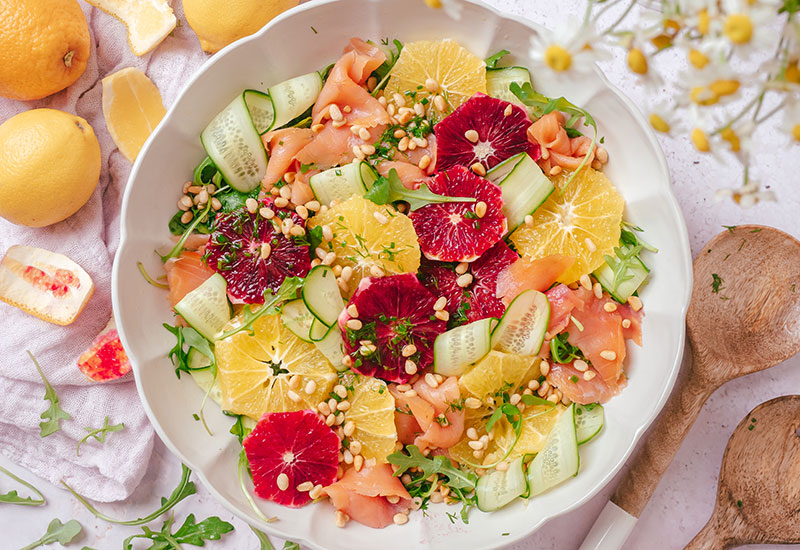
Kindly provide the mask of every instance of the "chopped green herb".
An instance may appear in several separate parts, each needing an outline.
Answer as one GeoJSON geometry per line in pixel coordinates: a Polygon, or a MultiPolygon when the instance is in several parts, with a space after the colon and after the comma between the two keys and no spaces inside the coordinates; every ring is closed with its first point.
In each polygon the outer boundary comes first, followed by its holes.
{"type": "Polygon", "coordinates": [[[38,362],[31,352],[26,350],[31,359],[35,365],[45,386],[45,394],[44,399],[51,402],[49,407],[40,416],[43,420],[40,424],[40,437],[44,438],[60,430],[60,420],[70,420],[72,417],[60,407],[58,396],[44,374],[38,362]]]}
{"type": "Polygon", "coordinates": [[[727,229],[730,233],[734,233],[735,229],[739,226],[733,225],[722,225],[723,228],[727,229]]]}
{"type": "Polygon", "coordinates": [[[720,290],[724,288],[723,286],[723,280],[717,273],[712,273],[712,281],[711,285],[713,293],[719,293],[720,290]]]}
{"type": "Polygon", "coordinates": [[[103,425],[99,428],[93,428],[89,427],[83,428],[89,433],[83,438],[79,442],[76,449],[76,455],[80,455],[80,446],[90,438],[93,438],[102,444],[104,443],[108,434],[120,431],[124,429],[124,423],[109,425],[109,416],[106,416],[103,425]]]}
{"type": "Polygon", "coordinates": [[[511,53],[507,50],[503,49],[485,59],[485,64],[488,69],[494,69],[497,67],[497,63],[504,57],[511,53]]]}

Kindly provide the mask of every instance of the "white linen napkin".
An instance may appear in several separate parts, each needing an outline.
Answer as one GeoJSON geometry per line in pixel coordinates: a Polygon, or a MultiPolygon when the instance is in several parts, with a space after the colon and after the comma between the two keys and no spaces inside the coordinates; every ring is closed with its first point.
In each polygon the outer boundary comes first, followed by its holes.
{"type": "Polygon", "coordinates": [[[0,451],[16,463],[55,483],[62,479],[89,498],[103,502],[127,498],[144,475],[152,449],[154,433],[142,407],[131,374],[118,382],[102,384],[88,381],[78,369],[77,359],[111,318],[111,267],[119,239],[119,220],[121,200],[132,164],[118,152],[106,127],[101,108],[101,78],[131,65],[145,71],[161,91],[165,106],[169,107],[191,74],[207,59],[183,15],[180,1],[171,0],[181,25],[150,54],[137,58],[130,50],[124,25],[106,13],[81,2],[92,36],[91,55],[84,73],[70,88],[40,101],[20,102],[0,98],[0,123],[25,110],[44,107],[62,110],[85,118],[92,126],[101,144],[103,167],[99,185],[90,200],[78,213],[56,225],[37,229],[16,226],[0,218],[0,257],[14,244],[36,246],[67,255],[83,267],[90,275],[97,287],[85,310],[71,326],[61,327],[50,324],[0,302],[0,451]],[[63,409],[73,416],[71,421],[61,421],[62,430],[43,439],[39,435],[39,415],[48,408],[41,379],[25,350],[30,350],[37,358],[49,380],[56,390],[63,409]],[[111,424],[125,423],[125,430],[109,434],[104,445],[90,439],[76,456],[77,442],[87,434],[85,427],[99,428],[107,415],[111,424]]]}

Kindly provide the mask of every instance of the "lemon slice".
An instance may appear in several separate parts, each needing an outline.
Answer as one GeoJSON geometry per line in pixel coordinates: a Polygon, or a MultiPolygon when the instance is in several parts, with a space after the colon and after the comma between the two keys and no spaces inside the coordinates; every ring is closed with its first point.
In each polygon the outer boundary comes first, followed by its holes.
{"type": "Polygon", "coordinates": [[[349,280],[347,296],[351,296],[361,278],[372,275],[373,268],[378,268],[385,274],[397,274],[407,272],[416,273],[420,264],[420,251],[417,236],[412,223],[408,217],[387,205],[377,205],[371,201],[359,196],[355,196],[334,206],[309,220],[309,227],[314,227],[327,225],[332,229],[333,239],[329,242],[324,242],[319,246],[326,250],[335,252],[337,257],[335,263],[343,267],[350,266],[354,272],[349,280]]]}
{"type": "Polygon", "coordinates": [[[459,379],[459,386],[462,391],[483,401],[488,397],[503,392],[511,393],[523,384],[540,375],[540,359],[535,356],[503,353],[499,351],[493,350],[470,370],[459,379]]]}
{"type": "Polygon", "coordinates": [[[393,69],[385,90],[385,95],[390,96],[394,93],[403,93],[407,91],[417,92],[417,99],[430,95],[425,86],[427,79],[433,79],[439,84],[440,92],[454,109],[478,92],[486,93],[486,66],[484,61],[451,39],[438,41],[418,41],[405,44],[393,69]]]}
{"type": "Polygon", "coordinates": [[[620,236],[620,225],[625,204],[623,199],[603,173],[586,167],[575,178],[563,192],[558,192],[567,182],[569,174],[563,173],[555,178],[556,190],[543,205],[532,214],[534,224],[521,226],[510,237],[518,252],[528,260],[538,259],[554,254],[570,255],[576,258],[574,265],[559,277],[558,281],[567,284],[577,281],[581,275],[590,273],[604,264],[604,255],[613,253],[613,247],[618,245],[620,236]]]}
{"type": "Polygon", "coordinates": [[[167,0],[87,0],[88,3],[106,12],[119,20],[126,26],[128,33],[128,42],[134,54],[138,56],[142,56],[154,48],[168,36],[176,28],[177,20],[167,0]]]}
{"type": "Polygon", "coordinates": [[[135,160],[144,143],[161,120],[166,112],[159,91],[150,79],[141,71],[135,68],[126,68],[104,78],[102,82],[103,95],[102,100],[103,113],[112,138],[122,154],[131,162],[135,160]]]}
{"type": "MultiPolygon", "coordinates": [[[[222,396],[222,408],[257,420],[266,412],[287,412],[308,409],[316,409],[317,404],[328,396],[338,377],[333,366],[313,344],[302,341],[287,329],[276,314],[259,318],[253,325],[253,336],[244,331],[215,343],[215,355],[217,360],[219,384],[222,396]],[[313,381],[312,392],[307,392],[309,381],[313,381]],[[289,381],[294,377],[299,377],[299,383],[289,381]]],[[[241,321],[237,316],[226,326],[225,331],[236,327],[241,321]]]]}
{"type": "Polygon", "coordinates": [[[350,408],[345,415],[345,421],[352,421],[356,427],[349,441],[358,441],[362,446],[361,454],[366,458],[375,458],[377,463],[387,462],[386,456],[393,452],[397,438],[396,428],[394,419],[395,401],[384,382],[378,379],[361,375],[357,375],[351,386],[348,385],[350,408]]]}

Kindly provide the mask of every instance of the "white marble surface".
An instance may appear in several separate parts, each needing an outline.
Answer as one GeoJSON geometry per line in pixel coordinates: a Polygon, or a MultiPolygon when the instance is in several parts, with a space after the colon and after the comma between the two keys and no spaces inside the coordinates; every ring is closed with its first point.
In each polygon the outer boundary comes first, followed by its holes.
{"type": "MultiPolygon", "coordinates": [[[[714,503],[718,472],[725,445],[734,428],[747,412],[765,400],[784,394],[800,393],[800,360],[798,356],[772,369],[729,383],[711,397],[659,486],[624,550],[680,550],[706,522],[714,503]]],[[[685,215],[694,253],[725,224],[760,223],[774,226],[800,237],[800,150],[786,148],[787,139],[767,128],[756,136],[766,150],[776,153],[760,153],[761,180],[777,192],[780,202],[763,204],[745,212],[731,203],[714,204],[712,191],[722,185],[735,185],[740,177],[735,163],[725,166],[700,157],[684,138],[661,140],[671,168],[675,190],[685,215]]],[[[31,481],[45,493],[49,504],[41,509],[0,505],[0,548],[17,549],[42,536],[51,518],[76,519],[84,526],[84,535],[69,547],[87,546],[100,550],[119,548],[124,538],[141,530],[110,525],[91,516],[65,492],[1,459],[0,464],[31,481]]],[[[513,550],[553,549],[562,550],[576,549],[605,503],[613,487],[613,482],[579,510],[550,522],[528,539],[514,546],[513,550]]],[[[128,518],[151,511],[157,504],[158,498],[171,492],[179,477],[180,463],[158,442],[143,483],[128,501],[101,507],[111,515],[128,518]]],[[[215,514],[233,523],[237,529],[222,542],[209,542],[206,547],[245,550],[258,548],[257,541],[245,524],[235,519],[198,486],[198,494],[179,504],[175,510],[177,518],[192,512],[199,518],[215,514]]],[[[583,0],[547,2],[540,0],[489,0],[490,4],[552,26],[570,13],[581,13],[583,0]]],[[[641,104],[643,95],[618,61],[604,64],[609,77],[641,104]]],[[[757,549],[789,550],[790,546],[752,546],[757,549]]]]}

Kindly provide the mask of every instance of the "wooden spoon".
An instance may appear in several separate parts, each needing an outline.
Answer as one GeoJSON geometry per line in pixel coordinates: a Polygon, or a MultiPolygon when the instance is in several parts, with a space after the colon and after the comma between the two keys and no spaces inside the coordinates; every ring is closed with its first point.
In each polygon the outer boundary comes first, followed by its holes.
{"type": "Polygon", "coordinates": [[[635,459],[579,550],[617,550],[621,548],[707,399],[719,387],[732,379],[771,367],[800,352],[800,242],[775,228],[745,224],[720,233],[703,248],[694,263],[694,286],[687,316],[687,326],[692,360],[683,370],[675,389],[635,459]]]}
{"type": "Polygon", "coordinates": [[[726,448],[720,473],[716,504],[710,520],[684,550],[725,550],[742,545],[765,543],[770,544],[800,544],[800,395],[777,397],[758,406],[737,426],[726,448]]]}

